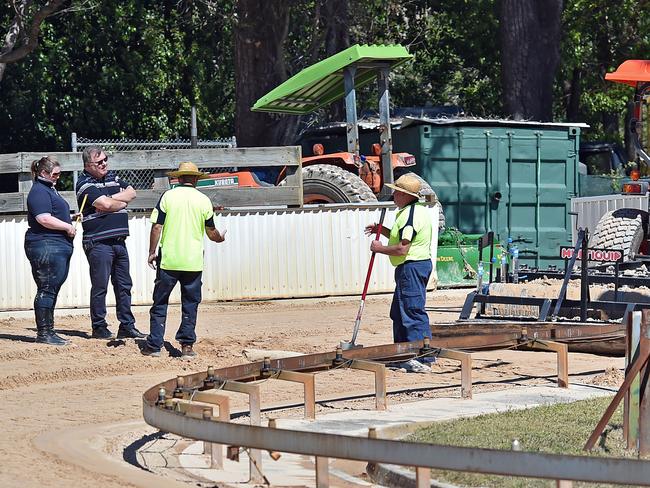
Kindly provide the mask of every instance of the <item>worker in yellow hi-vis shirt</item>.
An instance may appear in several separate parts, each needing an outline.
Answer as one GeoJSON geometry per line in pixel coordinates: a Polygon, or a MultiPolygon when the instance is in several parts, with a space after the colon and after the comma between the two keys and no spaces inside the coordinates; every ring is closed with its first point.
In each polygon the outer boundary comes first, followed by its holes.
{"type": "Polygon", "coordinates": [[[197,356],[192,347],[196,341],[195,329],[198,307],[201,300],[201,294],[204,247],[204,233],[212,242],[224,242],[226,231],[220,232],[215,228],[213,207],[209,197],[196,189],[197,181],[209,176],[199,171],[196,165],[190,162],[181,162],[177,171],[168,172],[169,176],[178,178],[180,185],[165,192],[152,212],[148,264],[157,271],[153,295],[153,304],[150,310],[150,330],[142,349],[142,354],[150,356],[160,356],[160,351],[163,345],[168,302],[171,293],[177,282],[181,287],[182,319],[175,338],[181,345],[183,357],[197,356]],[[157,251],[159,240],[161,245],[157,251]]]}
{"type": "MultiPolygon", "coordinates": [[[[431,337],[429,319],[425,310],[426,294],[426,287],[432,272],[431,250],[432,226],[428,211],[419,201],[419,193],[422,185],[417,178],[409,175],[403,175],[395,183],[386,185],[394,190],[393,199],[398,208],[395,222],[390,230],[382,228],[382,234],[389,239],[387,246],[377,240],[373,240],[370,247],[371,251],[388,255],[391,263],[395,268],[395,276],[396,286],[390,312],[390,316],[393,322],[393,330],[394,342],[408,342],[421,340],[425,337],[431,337]]],[[[401,365],[405,370],[416,372],[428,372],[431,368],[421,362],[413,359],[401,365]]],[[[376,233],[378,224],[371,224],[364,229],[367,235],[376,233]]]]}

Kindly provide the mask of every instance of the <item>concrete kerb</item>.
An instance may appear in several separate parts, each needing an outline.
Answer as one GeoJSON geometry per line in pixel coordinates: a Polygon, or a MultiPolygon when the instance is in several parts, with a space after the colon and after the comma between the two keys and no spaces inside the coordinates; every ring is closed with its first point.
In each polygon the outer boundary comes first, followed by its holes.
{"type": "MultiPolygon", "coordinates": [[[[363,410],[349,410],[317,416],[316,420],[309,420],[290,418],[276,419],[278,428],[327,433],[342,433],[354,436],[367,436],[369,428],[375,428],[378,438],[389,439],[400,439],[417,430],[437,422],[492,413],[498,413],[557,403],[565,403],[613,394],[615,389],[573,383],[570,389],[547,386],[519,387],[476,394],[473,399],[451,398],[437,398],[390,406],[387,411],[363,410]]],[[[402,466],[379,464],[366,466],[366,472],[374,483],[384,486],[397,488],[415,486],[415,474],[402,466]]],[[[303,472],[295,472],[296,467],[284,466],[282,472],[285,481],[294,477],[304,476],[303,472]]],[[[452,488],[452,485],[433,480],[431,486],[438,488],[452,488]]]]}
{"type": "MultiPolygon", "coordinates": [[[[369,477],[374,483],[391,488],[417,488],[415,473],[397,465],[385,465],[372,463],[368,463],[366,470],[369,477]]],[[[433,488],[460,488],[456,485],[443,483],[433,479],[429,485],[433,488]]]]}

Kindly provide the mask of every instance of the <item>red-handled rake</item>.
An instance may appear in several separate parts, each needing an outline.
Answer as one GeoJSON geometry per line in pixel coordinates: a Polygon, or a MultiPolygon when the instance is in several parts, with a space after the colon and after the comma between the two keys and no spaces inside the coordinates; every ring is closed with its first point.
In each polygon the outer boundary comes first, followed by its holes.
{"type": "MultiPolygon", "coordinates": [[[[376,253],[372,252],[368,268],[364,286],[361,298],[360,306],[356,317],[351,341],[341,341],[340,344],[341,349],[345,350],[360,347],[363,345],[357,345],[356,340],[359,330],[363,311],[365,306],[365,301],[374,262],[376,253]]],[[[382,230],[383,223],[386,212],[386,208],[382,208],[381,210],[380,219],[377,228],[375,240],[379,240],[382,230]]]]}

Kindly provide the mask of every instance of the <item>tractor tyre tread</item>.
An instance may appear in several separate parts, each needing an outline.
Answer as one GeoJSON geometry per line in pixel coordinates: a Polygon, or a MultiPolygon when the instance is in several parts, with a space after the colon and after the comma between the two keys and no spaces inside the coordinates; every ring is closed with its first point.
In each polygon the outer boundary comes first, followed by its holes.
{"type": "Polygon", "coordinates": [[[645,228],[647,227],[648,213],[642,210],[627,208],[623,208],[608,212],[601,217],[591,238],[590,237],[589,248],[610,249],[617,249],[622,251],[624,262],[632,259],[633,255],[637,253],[645,237],[645,228]]]}
{"type": "Polygon", "coordinates": [[[305,195],[312,193],[327,193],[334,200],[334,203],[370,203],[377,202],[377,198],[368,185],[358,176],[345,169],[333,165],[323,164],[316,164],[304,167],[302,170],[303,186],[303,191],[305,195]]]}

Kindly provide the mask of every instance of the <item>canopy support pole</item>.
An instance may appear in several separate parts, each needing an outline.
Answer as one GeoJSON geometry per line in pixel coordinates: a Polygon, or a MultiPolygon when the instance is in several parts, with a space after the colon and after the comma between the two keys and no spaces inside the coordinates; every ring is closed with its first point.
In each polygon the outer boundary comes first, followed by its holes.
{"type": "Polygon", "coordinates": [[[355,85],[354,81],[356,72],[356,66],[351,65],[344,68],[344,82],[345,96],[346,118],[346,128],[347,148],[348,152],[352,153],[358,157],[360,153],[359,146],[359,138],[357,112],[355,85]]]}
{"type": "MultiPolygon", "coordinates": [[[[381,154],[382,175],[384,184],[394,182],[392,167],[392,139],[390,121],[390,107],[389,82],[390,66],[382,66],[378,72],[377,77],[379,100],[380,132],[381,154]]],[[[388,188],[383,186],[379,195],[380,199],[383,197],[389,197],[393,192],[388,188]]]]}

